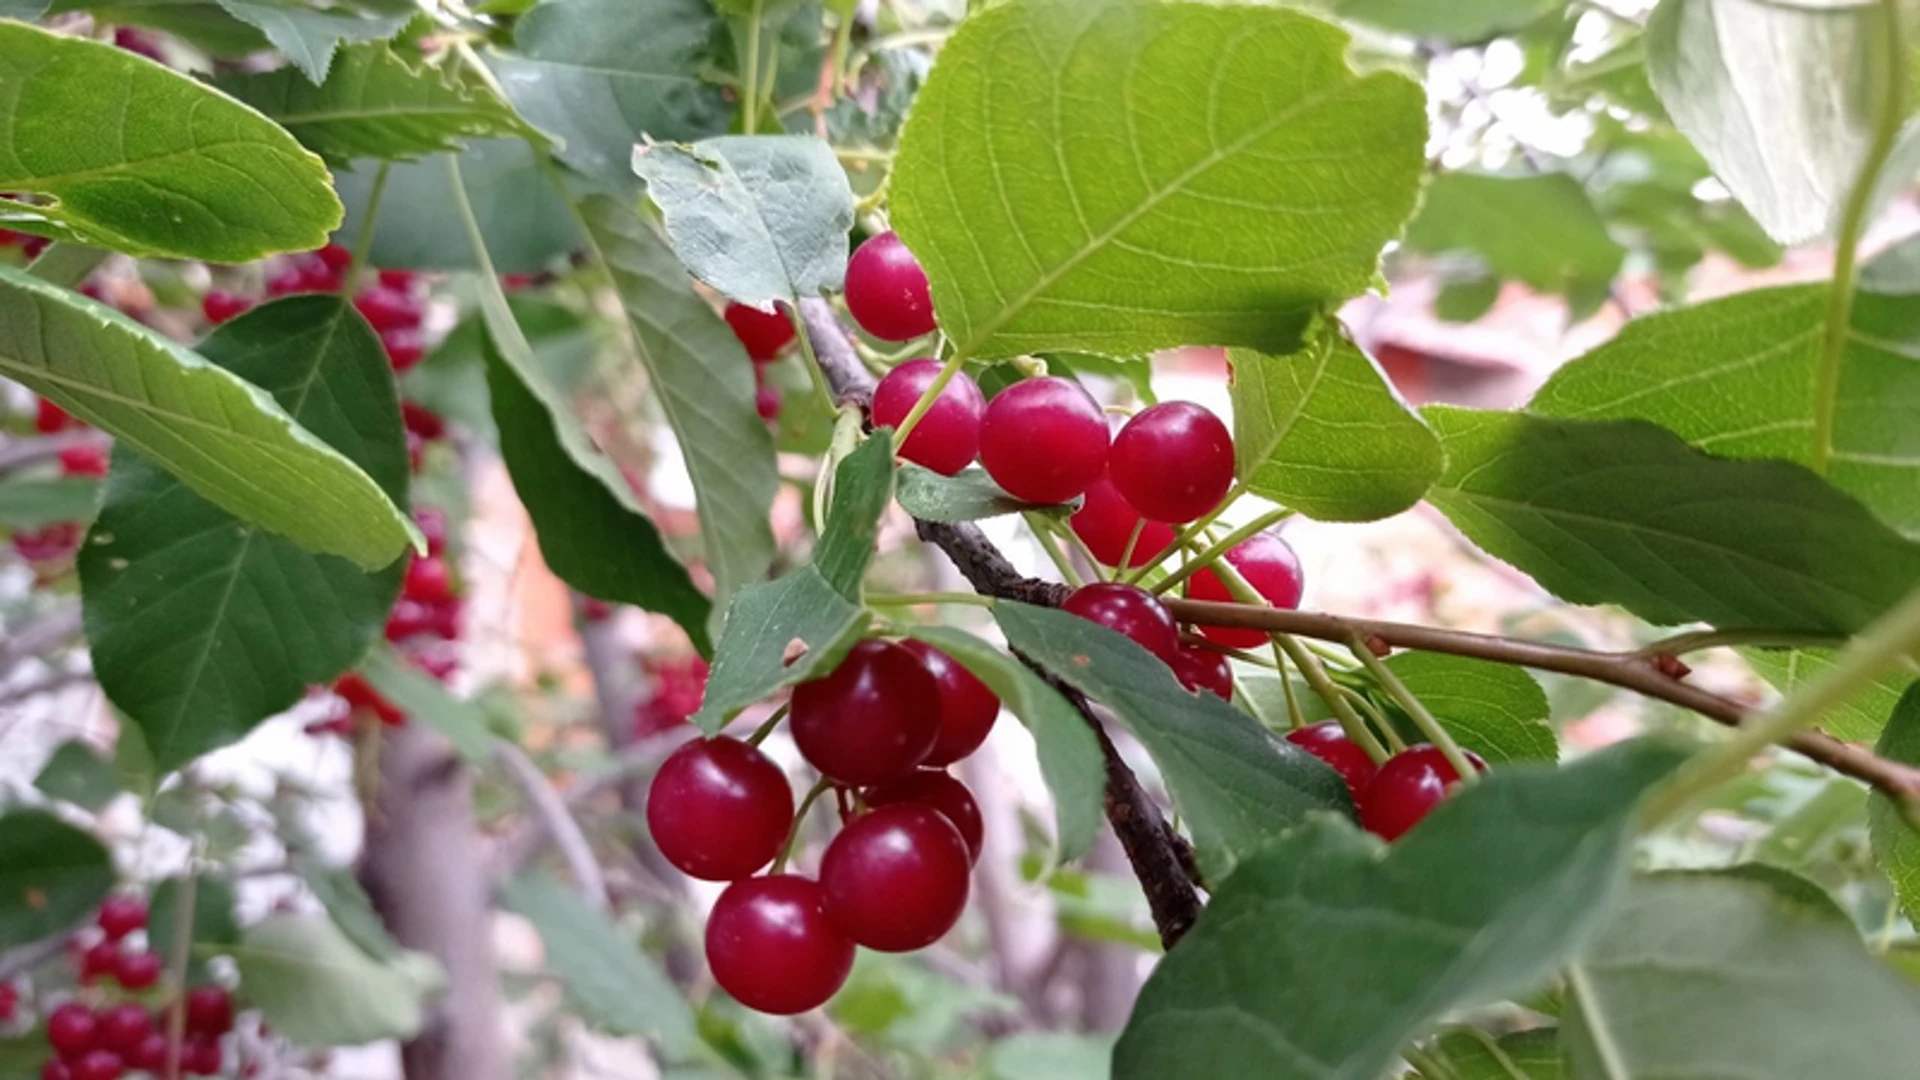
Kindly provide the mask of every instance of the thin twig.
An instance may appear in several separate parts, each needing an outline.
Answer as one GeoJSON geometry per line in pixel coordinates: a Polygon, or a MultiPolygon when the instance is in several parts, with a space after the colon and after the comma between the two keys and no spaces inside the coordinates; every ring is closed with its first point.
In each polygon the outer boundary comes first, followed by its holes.
{"type": "Polygon", "coordinates": [[[0,639],[0,677],[4,677],[11,669],[24,660],[43,657],[53,649],[79,634],[82,626],[81,612],[77,603],[58,608],[15,632],[0,639]]]}
{"type": "Polygon", "coordinates": [[[605,876],[587,838],[565,802],[533,761],[517,746],[503,741],[496,744],[495,758],[522,792],[528,806],[538,818],[544,831],[559,849],[567,864],[582,898],[597,910],[606,911],[608,904],[605,876]]]}

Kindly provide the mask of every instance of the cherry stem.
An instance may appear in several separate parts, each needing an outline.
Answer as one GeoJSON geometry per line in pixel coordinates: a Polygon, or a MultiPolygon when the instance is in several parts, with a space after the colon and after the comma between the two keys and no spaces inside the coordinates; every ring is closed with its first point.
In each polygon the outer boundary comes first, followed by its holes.
{"type": "Polygon", "coordinates": [[[962,369],[966,358],[966,351],[957,349],[943,365],[936,377],[925,389],[896,429],[895,440],[896,451],[903,445],[916,426],[933,405],[940,395],[962,369]]]}
{"type": "Polygon", "coordinates": [[[1479,774],[1449,733],[1418,697],[1410,691],[1388,665],[1376,654],[1363,637],[1356,635],[1348,643],[1350,651],[1376,681],[1400,707],[1431,744],[1437,748],[1453,768],[1462,784],[1477,782],[1479,774]]]}
{"type": "Polygon", "coordinates": [[[1650,659],[1663,655],[1675,656],[1711,648],[1750,645],[1777,647],[1836,647],[1846,644],[1847,638],[1842,635],[1807,633],[1790,633],[1735,629],[1692,631],[1661,638],[1634,650],[1633,655],[1650,659]]]}
{"type": "Polygon", "coordinates": [[[1289,723],[1292,730],[1299,730],[1307,726],[1303,711],[1299,702],[1285,654],[1277,639],[1270,639],[1274,661],[1288,709],[1289,723]]]}
{"type": "Polygon", "coordinates": [[[198,887],[199,860],[204,846],[204,839],[196,837],[193,851],[188,860],[187,871],[181,885],[174,923],[171,955],[169,961],[174,998],[167,1008],[166,1020],[168,1045],[165,1080],[179,1080],[185,1028],[185,1009],[188,969],[191,955],[198,887]]]}
{"type": "Polygon", "coordinates": [[[759,747],[764,741],[777,727],[789,712],[790,704],[783,704],[745,740],[748,745],[759,747]]]}
{"type": "Polygon", "coordinates": [[[787,315],[795,331],[806,367],[815,390],[829,411],[836,409],[836,403],[822,371],[809,334],[799,315],[797,308],[787,306],[787,315]]]}
{"type": "Polygon", "coordinates": [[[1138,543],[1145,530],[1147,520],[1143,517],[1138,520],[1133,528],[1125,545],[1118,565],[1115,569],[1115,578],[1130,564],[1138,543]]]}
{"type": "Polygon", "coordinates": [[[377,170],[370,189],[362,222],[351,251],[351,262],[348,270],[349,274],[366,266],[386,184],[389,178],[391,162],[383,160],[377,170]]]}
{"type": "Polygon", "coordinates": [[[797,846],[807,814],[815,802],[826,792],[836,787],[829,778],[822,776],[812,787],[803,799],[795,813],[794,821],[785,844],[771,871],[772,875],[782,873],[793,855],[797,846]]]}
{"type": "MultiPolygon", "coordinates": [[[[1189,524],[1178,533],[1168,548],[1169,552],[1182,550],[1191,546],[1219,516],[1233,505],[1247,491],[1244,484],[1237,481],[1213,510],[1189,524]]],[[[1157,559],[1152,563],[1135,569],[1122,579],[1125,583],[1137,585],[1161,560],[1157,559]]]]}
{"type": "Polygon", "coordinates": [[[1363,694],[1341,684],[1336,684],[1358,710],[1365,714],[1373,723],[1390,752],[1397,753],[1406,749],[1406,744],[1397,731],[1377,705],[1376,705],[1363,694]]]}
{"type": "Polygon", "coordinates": [[[1152,586],[1149,591],[1162,594],[1185,581],[1195,573],[1212,565],[1240,543],[1291,516],[1293,511],[1284,507],[1264,513],[1234,529],[1182,565],[1178,570],[1152,586]]]}
{"type": "Polygon", "coordinates": [[[1084,585],[1084,580],[1056,544],[1049,524],[1036,513],[1028,511],[1021,514],[1034,535],[1038,543],[1067,583],[1076,588],[1084,585]]]}
{"type": "Polygon", "coordinates": [[[996,602],[993,598],[973,593],[951,592],[905,593],[873,593],[866,596],[865,601],[869,607],[907,607],[938,604],[953,604],[992,608],[996,602]]]}

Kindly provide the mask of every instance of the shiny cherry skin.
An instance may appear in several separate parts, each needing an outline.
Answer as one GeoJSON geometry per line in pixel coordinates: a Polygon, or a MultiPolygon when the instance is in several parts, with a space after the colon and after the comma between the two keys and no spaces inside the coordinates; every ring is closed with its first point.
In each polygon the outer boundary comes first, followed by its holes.
{"type": "MultiPolygon", "coordinates": [[[[1395,754],[1383,763],[1358,799],[1362,826],[1386,840],[1394,841],[1413,828],[1446,797],[1459,779],[1459,775],[1437,747],[1420,744],[1395,754]]],[[[1468,751],[1466,757],[1477,771],[1485,772],[1485,762],[1468,751]]]]}
{"type": "Polygon", "coordinates": [[[429,604],[445,601],[452,596],[451,572],[443,558],[430,556],[423,558],[415,558],[409,564],[405,573],[402,593],[408,599],[429,604]]]}
{"type": "Polygon", "coordinates": [[[170,1044],[165,1034],[156,1030],[144,1037],[141,1041],[126,1057],[127,1064],[137,1070],[160,1074],[167,1068],[170,1044]]]}
{"type": "Polygon", "coordinates": [[[927,274],[897,235],[890,231],[869,238],[852,255],[845,276],[845,297],[850,313],[863,329],[881,340],[903,342],[931,333],[937,328],[927,274]]]}
{"type": "Polygon", "coordinates": [[[792,736],[803,757],[826,777],[851,786],[878,785],[904,776],[925,760],[938,738],[942,720],[938,683],[921,658],[900,645],[869,638],[857,644],[841,664],[827,676],[801,683],[793,690],[789,720],[792,736]]]}
{"type": "Polygon", "coordinates": [[[743,1005],[765,1013],[790,1016],[823,1005],[845,982],[854,960],[854,943],[836,930],[825,914],[823,891],[818,883],[795,875],[785,874],[744,879],[728,886],[712,908],[705,934],[705,953],[716,982],[743,1005]]]}
{"type": "Polygon", "coordinates": [[[1182,643],[1170,665],[1183,687],[1195,692],[1210,692],[1226,701],[1232,701],[1233,684],[1230,664],[1226,655],[1192,644],[1182,643]]]}
{"type": "Polygon", "coordinates": [[[149,950],[121,952],[114,971],[114,979],[126,990],[142,990],[152,987],[158,982],[163,970],[163,959],[159,954],[149,950]]]}
{"type": "Polygon", "coordinates": [[[97,916],[97,924],[110,940],[119,940],[134,932],[147,928],[149,914],[147,903],[141,897],[116,893],[103,901],[97,916]]]}
{"type": "MultiPolygon", "coordinates": [[[[953,476],[970,464],[978,454],[986,401],[977,384],[964,371],[956,372],[898,450],[900,456],[944,475],[953,476]]],[[[915,359],[896,366],[881,379],[873,395],[872,412],[874,426],[899,427],[926,389],[935,381],[943,366],[933,359],[915,359]]]]}
{"type": "Polygon", "coordinates": [[[251,300],[232,292],[221,289],[210,289],[203,297],[201,302],[202,312],[208,322],[215,325],[222,324],[248,311],[253,306],[251,300]]]}
{"type": "Polygon", "coordinates": [[[663,763],[649,790],[646,812],[650,832],[663,855],[675,866],[696,879],[731,882],[751,875],[771,862],[785,843],[794,819],[794,800],[789,782],[777,764],[753,746],[732,737],[720,736],[685,743],[663,763]]]}
{"type": "Polygon", "coordinates": [[[1113,438],[1107,469],[1114,485],[1129,504],[1150,520],[1178,524],[1191,522],[1216,509],[1233,483],[1235,466],[1233,441],[1226,425],[1202,406],[1186,402],[1166,402],[1149,407],[1132,417],[1113,438]]]}
{"type": "Polygon", "coordinates": [[[754,363],[770,363],[796,338],[795,328],[783,309],[768,313],[747,305],[729,302],[723,312],[723,317],[754,363]]]}
{"type": "Polygon", "coordinates": [[[1125,556],[1128,568],[1138,568],[1158,561],[1173,543],[1175,532],[1168,524],[1146,521],[1129,557],[1125,553],[1136,527],[1145,519],[1120,494],[1109,475],[1103,475],[1086,490],[1083,505],[1069,519],[1069,526],[1102,565],[1117,567],[1125,556]]]}
{"type": "Polygon", "coordinates": [[[200,986],[188,990],[185,1001],[185,1025],[188,1032],[217,1038],[232,1030],[234,1022],[233,1001],[228,991],[219,986],[200,986]]]}
{"type": "Polygon", "coordinates": [[[101,1045],[125,1057],[133,1057],[145,1039],[156,1032],[152,1020],[145,1008],[133,1003],[123,1003],[107,1009],[97,1016],[98,1040],[101,1045]]]}
{"type": "Polygon", "coordinates": [[[67,1063],[56,1058],[49,1060],[43,1064],[40,1074],[41,1080],[73,1080],[73,1074],[67,1063]]]}
{"type": "Polygon", "coordinates": [[[46,1024],[46,1039],[58,1055],[69,1060],[75,1059],[99,1045],[98,1021],[95,1014],[83,1004],[68,1002],[55,1008],[48,1016],[46,1024]]]}
{"type": "Polygon", "coordinates": [[[951,930],[963,913],[967,899],[971,861],[962,834],[944,814],[930,806],[908,802],[879,807],[852,820],[829,844],[821,859],[820,880],[827,917],[841,933],[858,944],[883,952],[905,952],[928,946],[951,930]]]}
{"type": "Polygon", "coordinates": [[[1177,625],[1167,608],[1157,597],[1137,587],[1116,582],[1101,582],[1087,585],[1075,590],[1061,606],[1063,610],[1090,620],[1126,636],[1169,664],[1173,663],[1180,646],[1177,625]]]}
{"type": "Polygon", "coordinates": [[[94,985],[100,978],[114,976],[123,952],[118,942],[107,940],[92,945],[82,954],[79,976],[82,985],[94,985]]]}
{"type": "Polygon", "coordinates": [[[942,769],[922,769],[900,780],[866,791],[863,796],[868,806],[874,808],[903,803],[915,803],[933,808],[946,817],[959,833],[967,849],[970,862],[977,862],[984,840],[984,822],[976,800],[962,782],[942,769]]]}
{"type": "Polygon", "coordinates": [[[122,1056],[110,1050],[99,1049],[88,1052],[67,1063],[73,1080],[117,1080],[124,1075],[125,1068],[122,1056]]]}
{"type": "Polygon", "coordinates": [[[921,763],[927,767],[937,767],[951,764],[970,756],[986,740],[1000,712],[1001,701],[984,683],[942,651],[922,641],[908,640],[902,643],[903,648],[919,657],[938,685],[940,724],[934,745],[921,763]]]}
{"type": "MultiPolygon", "coordinates": [[[[1251,587],[1272,606],[1291,610],[1299,606],[1303,590],[1303,574],[1299,559],[1289,544],[1275,533],[1263,532],[1250,537],[1226,553],[1224,557],[1246,580],[1251,587]]],[[[1236,648],[1256,648],[1267,642],[1269,635],[1257,630],[1199,625],[1198,633],[1219,645],[1236,648]]],[[[1189,599],[1229,602],[1233,599],[1226,586],[1212,570],[1200,570],[1190,579],[1186,589],[1189,599]]]]}
{"type": "Polygon", "coordinates": [[[1098,404],[1079,383],[1056,376],[1020,381],[997,395],[988,405],[981,429],[980,459],[987,472],[1005,491],[1024,501],[1040,504],[1058,504],[1086,492],[1105,471],[1110,439],[1106,418],[1098,404]]]}
{"type": "Polygon", "coordinates": [[[219,1039],[202,1035],[189,1035],[182,1046],[181,1059],[182,1071],[190,1075],[205,1076],[218,1076],[224,1068],[224,1056],[219,1039]]]}
{"type": "Polygon", "coordinates": [[[1357,805],[1379,768],[1360,745],[1350,740],[1338,722],[1330,720],[1289,731],[1285,736],[1287,740],[1331,766],[1343,778],[1357,805]]]}

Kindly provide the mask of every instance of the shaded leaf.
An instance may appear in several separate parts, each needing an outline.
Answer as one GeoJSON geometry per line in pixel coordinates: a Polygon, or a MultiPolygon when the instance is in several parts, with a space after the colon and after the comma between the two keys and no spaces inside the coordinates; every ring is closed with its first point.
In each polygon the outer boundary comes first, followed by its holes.
{"type": "Polygon", "coordinates": [[[327,918],[317,916],[271,915],[245,930],[240,941],[231,951],[251,1006],[258,1008],[280,1036],[298,1046],[315,1048],[361,1044],[393,1038],[410,1039],[422,1028],[425,1002],[444,986],[444,975],[431,957],[411,951],[388,963],[374,959],[361,950],[327,918]]]}
{"type": "Polygon", "coordinates": [[[115,875],[110,852],[92,835],[42,811],[15,807],[0,816],[0,951],[39,940],[67,930],[97,906],[114,884],[115,875]]]}
{"type": "MultiPolygon", "coordinates": [[[[1868,804],[1869,829],[1874,861],[1890,880],[1909,919],[1920,921],[1920,835],[1888,798],[1876,792],[1870,796],[1868,804]]],[[[1920,683],[1906,691],[1888,717],[1885,730],[1874,747],[1880,757],[1911,765],[1920,765],[1920,683]]]]}
{"type": "Polygon", "coordinates": [[[55,479],[10,479],[0,483],[0,528],[15,530],[37,530],[56,523],[69,521],[86,522],[92,519],[96,511],[102,482],[90,477],[62,477],[55,479]]]}
{"type": "Polygon", "coordinates": [[[384,40],[395,36],[420,10],[407,0],[394,0],[357,7],[345,4],[322,8],[290,0],[216,0],[220,7],[237,19],[259,29],[273,45],[314,84],[327,80],[335,54],[342,43],[384,40]]]}
{"type": "Polygon", "coordinates": [[[834,472],[833,489],[826,526],[814,551],[813,565],[830,585],[849,600],[858,601],[862,593],[862,582],[875,553],[880,520],[892,496],[893,464],[892,431],[884,429],[874,432],[842,460],[834,472]]]}
{"type": "MultiPolygon", "coordinates": [[[[189,959],[189,977],[197,981],[208,979],[208,954],[223,953],[240,940],[241,933],[236,917],[237,901],[232,884],[223,878],[203,875],[194,880],[188,942],[194,947],[189,959]]],[[[151,893],[148,934],[150,946],[164,956],[171,956],[178,944],[180,927],[180,905],[184,899],[185,878],[171,876],[156,885],[151,893]]]]}
{"type": "Polygon", "coordinates": [[[914,517],[922,520],[949,523],[979,520],[1016,513],[1037,512],[1069,513],[1077,507],[1077,502],[1053,507],[1027,503],[1005,492],[982,469],[971,467],[949,477],[912,463],[902,463],[897,480],[897,497],[901,507],[914,517]]]}
{"type": "Polygon", "coordinates": [[[1533,1029],[1495,1037],[1484,1032],[1462,1029],[1445,1034],[1427,1052],[1440,1060],[1449,1071],[1442,1073],[1416,1070],[1413,1075],[1421,1080],[1560,1080],[1564,1077],[1556,1028],[1533,1029]]]}
{"type": "Polygon", "coordinates": [[[1449,0],[1442,4],[1429,0],[1328,0],[1329,9],[1342,18],[1423,39],[1460,43],[1475,43],[1503,31],[1518,29],[1564,7],[1558,0],[1449,0]]]}
{"type": "MultiPolygon", "coordinates": [[[[425,270],[457,270],[478,268],[454,199],[448,157],[457,160],[464,189],[486,240],[496,273],[533,273],[582,243],[580,228],[562,194],[539,164],[536,152],[522,139],[475,139],[460,153],[389,165],[368,260],[379,267],[425,270]]],[[[348,211],[340,235],[357,236],[361,230],[379,167],[367,161],[356,170],[337,175],[338,192],[348,211]]]]}
{"type": "Polygon", "coordinates": [[[994,1042],[984,1056],[990,1080],[1108,1080],[1113,1040],[1111,1035],[1024,1033],[994,1042]]]}
{"type": "Polygon", "coordinates": [[[359,665],[358,671],[372,688],[407,715],[409,721],[423,723],[445,737],[462,757],[473,764],[491,761],[495,740],[483,710],[476,703],[455,697],[437,680],[403,660],[392,649],[382,646],[373,649],[359,665]]]}
{"type": "Polygon", "coordinates": [[[1411,247],[1430,252],[1466,251],[1476,254],[1500,277],[1518,279],[1537,291],[1559,293],[1583,286],[1605,286],[1620,269],[1626,252],[1612,237],[1580,182],[1563,172],[1510,177],[1449,171],[1428,183],[1421,209],[1408,227],[1406,241],[1411,247]]]}
{"type": "Polygon", "coordinates": [[[371,957],[385,961],[397,960],[405,951],[392,937],[362,886],[352,873],[346,869],[322,864],[310,858],[296,857],[291,860],[293,870],[314,894],[336,926],[364,952],[371,957]]]}
{"type": "Polygon", "coordinates": [[[61,743],[34,779],[34,787],[49,797],[67,802],[86,810],[97,813],[121,793],[121,784],[111,762],[97,752],[83,740],[75,739],[61,743]]]}
{"type": "Polygon", "coordinates": [[[1527,671],[1511,665],[1434,653],[1404,652],[1387,659],[1387,666],[1464,747],[1494,765],[1526,761],[1552,763],[1559,757],[1556,738],[1548,722],[1551,711],[1545,692],[1527,671]]]}
{"type": "MultiPolygon", "coordinates": [[[[1847,741],[1866,742],[1880,737],[1904,691],[1920,676],[1920,661],[1909,661],[1903,669],[1894,671],[1862,686],[1844,702],[1827,712],[1820,724],[1828,733],[1847,741]]],[[[1835,651],[1823,649],[1768,649],[1745,647],[1738,650],[1759,675],[1784,696],[1832,667],[1835,651]]]]}

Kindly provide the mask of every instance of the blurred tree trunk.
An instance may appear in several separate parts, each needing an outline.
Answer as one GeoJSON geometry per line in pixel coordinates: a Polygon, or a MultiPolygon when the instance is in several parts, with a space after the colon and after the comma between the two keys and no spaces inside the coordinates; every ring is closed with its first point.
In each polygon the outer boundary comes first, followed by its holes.
{"type": "MultiPolygon", "coordinates": [[[[1078,941],[1069,946],[1078,952],[1080,1028],[1090,1032],[1118,1032],[1124,1027],[1142,984],[1139,950],[1131,946],[1108,942],[1078,941]]],[[[1130,878],[1131,868],[1125,853],[1111,827],[1103,827],[1085,863],[1087,869],[1130,878]]]]}

